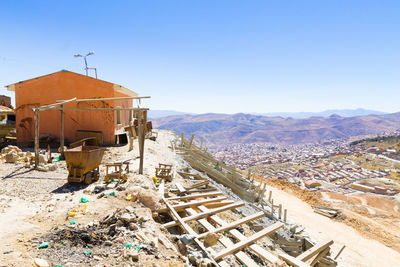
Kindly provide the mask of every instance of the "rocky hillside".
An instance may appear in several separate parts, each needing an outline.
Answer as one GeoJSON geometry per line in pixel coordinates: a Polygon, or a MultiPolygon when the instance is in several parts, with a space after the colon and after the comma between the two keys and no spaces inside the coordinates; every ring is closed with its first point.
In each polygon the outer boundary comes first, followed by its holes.
{"type": "Polygon", "coordinates": [[[153,123],[156,128],[173,130],[178,133],[184,132],[187,135],[195,134],[197,138],[202,136],[210,147],[215,147],[229,143],[248,143],[265,142],[291,144],[314,142],[322,140],[347,137],[368,134],[373,134],[400,128],[400,112],[391,114],[350,117],[343,117],[336,115],[332,115],[326,118],[322,117],[312,117],[305,119],[297,119],[289,118],[260,116],[240,113],[236,114],[216,114],[212,113],[197,115],[183,115],[171,116],[154,119],[153,123]]]}

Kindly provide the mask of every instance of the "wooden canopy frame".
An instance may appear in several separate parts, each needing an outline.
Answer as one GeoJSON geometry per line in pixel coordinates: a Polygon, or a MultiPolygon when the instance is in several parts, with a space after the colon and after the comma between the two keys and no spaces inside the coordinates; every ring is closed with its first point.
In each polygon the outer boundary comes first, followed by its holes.
{"type": "Polygon", "coordinates": [[[143,174],[144,141],[145,137],[145,125],[147,121],[147,112],[148,108],[81,108],[64,108],[64,104],[75,102],[105,101],[110,100],[123,100],[136,99],[140,101],[141,99],[152,98],[149,96],[145,96],[141,97],[124,97],[102,98],[80,99],[74,98],[67,100],[59,100],[55,102],[57,103],[35,107],[31,107],[34,112],[34,121],[35,133],[34,142],[35,164],[35,168],[37,168],[39,164],[39,129],[40,119],[39,112],[47,110],[60,110],[60,119],[61,123],[60,130],[60,152],[63,157],[64,151],[64,110],[98,111],[125,110],[131,110],[138,111],[138,116],[139,124],[138,122],[139,134],[139,152],[140,156],[139,169],[139,174],[143,174]]]}

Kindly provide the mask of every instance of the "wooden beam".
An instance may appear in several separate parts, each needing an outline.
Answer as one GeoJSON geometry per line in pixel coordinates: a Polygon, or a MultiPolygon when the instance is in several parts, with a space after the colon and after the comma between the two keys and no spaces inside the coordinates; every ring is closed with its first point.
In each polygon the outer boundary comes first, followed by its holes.
{"type": "MultiPolygon", "coordinates": [[[[211,198],[206,199],[197,201],[194,201],[183,203],[172,205],[172,207],[176,210],[185,209],[183,208],[191,207],[195,207],[201,205],[207,204],[215,202],[219,202],[226,199],[226,198],[224,195],[223,197],[211,198]]],[[[168,211],[168,210],[164,208],[162,209],[157,210],[158,213],[168,211]]]]}
{"type": "Polygon", "coordinates": [[[284,253],[280,254],[279,253],[279,257],[285,261],[287,263],[292,266],[297,267],[310,267],[310,265],[302,261],[295,257],[293,257],[287,254],[282,254],[284,253]]]}
{"type": "MultiPolygon", "coordinates": [[[[240,262],[246,266],[251,267],[253,267],[260,266],[252,260],[247,254],[242,251],[237,251],[239,252],[234,253],[235,256],[240,262]]],[[[218,241],[225,247],[230,247],[234,245],[234,243],[228,238],[224,236],[223,236],[218,239],[218,241]]],[[[207,219],[201,219],[197,221],[209,231],[212,231],[216,229],[216,228],[207,221],[207,219]]],[[[188,214],[193,215],[197,214],[197,212],[191,208],[187,208],[186,210],[188,214]]]]}
{"type": "Polygon", "coordinates": [[[329,240],[331,241],[325,241],[321,243],[315,245],[311,248],[296,257],[296,258],[304,262],[310,259],[317,254],[328,247],[333,244],[333,240],[329,240]]]}
{"type": "Polygon", "coordinates": [[[38,109],[39,109],[39,111],[49,110],[50,109],[54,109],[58,107],[60,105],[67,103],[76,101],[76,98],[71,98],[73,99],[60,101],[57,103],[53,104],[45,105],[38,107],[31,108],[33,109],[31,110],[38,109]]]}
{"type": "Polygon", "coordinates": [[[254,234],[250,237],[245,240],[240,241],[233,246],[225,249],[218,253],[214,256],[214,259],[217,260],[221,259],[229,254],[230,254],[245,247],[254,242],[264,237],[265,236],[275,232],[280,229],[284,226],[284,224],[279,222],[277,222],[273,224],[254,234]]]}
{"type": "Polygon", "coordinates": [[[189,149],[190,149],[193,143],[194,139],[194,135],[193,133],[190,140],[189,149]]]}
{"type": "Polygon", "coordinates": [[[145,134],[147,117],[147,111],[143,110],[139,110],[138,114],[139,118],[138,119],[139,141],[139,152],[140,156],[139,167],[139,174],[143,174],[144,153],[145,134]]]}
{"type": "Polygon", "coordinates": [[[65,159],[64,154],[64,113],[63,109],[64,105],[62,105],[64,104],[60,105],[61,110],[60,111],[60,155],[60,159],[65,159]]]}
{"type": "Polygon", "coordinates": [[[319,253],[313,260],[310,265],[313,266],[317,264],[319,260],[323,257],[330,251],[330,247],[327,247],[327,248],[323,250],[320,252],[319,253]]]}
{"type": "MultiPolygon", "coordinates": [[[[226,231],[224,230],[229,230],[247,222],[255,220],[265,216],[264,212],[259,212],[252,215],[244,217],[244,218],[238,220],[227,224],[218,228],[214,228],[216,229],[212,231],[209,231],[215,233],[226,231]]],[[[199,234],[198,239],[203,238],[209,233],[199,234]]]]}
{"type": "Polygon", "coordinates": [[[160,184],[158,189],[159,193],[163,198],[165,194],[165,181],[163,178],[160,184]]]}
{"type": "MultiPolygon", "coordinates": [[[[122,108],[64,108],[63,110],[69,110],[86,111],[105,111],[122,110],[128,110],[141,111],[139,110],[146,111],[150,109],[148,108],[132,108],[134,107],[128,108],[124,108],[120,107],[122,108]]],[[[60,108],[53,108],[51,109],[57,110],[61,110],[60,108]]]]}
{"type": "MultiPolygon", "coordinates": [[[[180,224],[188,234],[196,236],[197,234],[192,228],[185,223],[184,219],[181,218],[178,213],[174,210],[169,202],[163,197],[163,200],[167,206],[170,210],[171,213],[175,219],[179,221],[180,224]]],[[[217,266],[219,266],[218,265],[213,258],[209,253],[201,242],[197,239],[195,239],[196,244],[200,247],[210,260],[217,266]]]]}
{"type": "MultiPolygon", "coordinates": [[[[280,261],[278,257],[275,256],[275,255],[259,246],[259,245],[255,243],[249,246],[250,251],[251,250],[262,258],[268,262],[273,265],[279,265],[280,261]]],[[[229,230],[229,233],[235,238],[240,241],[245,240],[248,238],[242,234],[238,231],[238,230],[234,229],[233,230],[229,230]]],[[[214,215],[209,218],[217,224],[223,226],[227,224],[224,220],[220,219],[217,215],[214,215]]],[[[199,206],[200,211],[205,211],[209,210],[207,208],[203,206],[199,206]]]]}
{"type": "Polygon", "coordinates": [[[185,188],[178,182],[175,183],[177,189],[178,189],[180,195],[185,194],[187,192],[185,188]]]}
{"type": "Polygon", "coordinates": [[[199,183],[195,184],[191,186],[186,187],[187,190],[189,190],[197,188],[202,186],[207,185],[210,183],[208,182],[210,181],[207,180],[203,181],[199,183]]]}
{"type": "Polygon", "coordinates": [[[234,201],[230,200],[224,200],[224,201],[208,203],[209,204],[205,204],[203,205],[210,209],[211,209],[223,206],[229,205],[234,203],[234,201]]]}
{"type": "Polygon", "coordinates": [[[346,246],[344,244],[343,246],[335,257],[334,260],[336,260],[340,255],[346,246]]]}
{"type": "Polygon", "coordinates": [[[35,108],[37,109],[34,109],[34,135],[34,144],[35,162],[35,168],[37,168],[39,164],[39,118],[39,109],[35,108]]]}
{"type": "Polygon", "coordinates": [[[211,192],[202,194],[196,194],[178,197],[172,197],[166,199],[168,200],[184,200],[198,198],[203,198],[215,196],[222,195],[222,192],[218,191],[213,191],[215,192],[211,192]]]}
{"type": "MultiPolygon", "coordinates": [[[[245,205],[245,203],[240,201],[233,204],[224,206],[214,209],[204,212],[191,216],[186,217],[182,218],[184,222],[200,219],[220,212],[237,208],[245,205]]],[[[178,225],[178,222],[177,222],[174,221],[163,224],[163,225],[165,228],[169,228],[178,225]]]]}
{"type": "MultiPolygon", "coordinates": [[[[76,99],[76,102],[80,102],[95,101],[115,100],[121,100],[138,99],[142,99],[151,98],[151,96],[140,96],[142,97],[136,96],[138,97],[121,97],[103,98],[99,98],[81,99],[76,99]]],[[[55,102],[58,102],[56,103],[62,102],[65,100],[60,100],[55,102]]]]}

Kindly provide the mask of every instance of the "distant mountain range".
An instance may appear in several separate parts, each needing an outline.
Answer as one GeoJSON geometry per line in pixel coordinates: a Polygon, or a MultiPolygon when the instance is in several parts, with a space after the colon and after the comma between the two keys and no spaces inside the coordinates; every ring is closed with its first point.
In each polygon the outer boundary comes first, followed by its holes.
{"type": "MultiPolygon", "coordinates": [[[[362,116],[369,115],[378,115],[387,114],[387,113],[379,111],[363,109],[360,108],[356,109],[333,109],[327,110],[320,112],[282,112],[260,113],[249,113],[255,115],[259,115],[266,116],[275,117],[279,116],[285,118],[291,117],[292,118],[298,118],[321,117],[326,117],[330,116],[334,114],[344,117],[362,116]]],[[[188,114],[193,115],[197,114],[192,113],[176,111],[172,110],[149,110],[148,115],[151,118],[157,118],[169,116],[188,114]]]]}
{"type": "Polygon", "coordinates": [[[363,109],[361,108],[357,108],[359,109],[333,109],[327,110],[320,112],[283,112],[261,113],[253,113],[251,114],[257,115],[270,116],[274,116],[272,117],[278,116],[286,118],[288,117],[297,118],[321,117],[328,117],[332,115],[338,115],[342,117],[350,117],[359,116],[374,115],[378,115],[387,114],[387,113],[379,111],[363,109]]]}
{"type": "Polygon", "coordinates": [[[400,112],[391,114],[344,117],[335,114],[328,117],[312,117],[304,119],[300,119],[277,117],[271,117],[241,113],[235,114],[216,114],[212,113],[197,115],[181,115],[171,116],[153,119],[153,126],[157,128],[173,130],[179,134],[183,131],[187,137],[194,133],[197,139],[202,136],[210,148],[214,148],[231,143],[251,143],[264,142],[288,144],[310,143],[330,139],[342,138],[346,137],[369,134],[375,134],[387,131],[395,130],[400,128],[400,112]]]}
{"type": "Polygon", "coordinates": [[[153,119],[154,118],[166,117],[167,116],[182,115],[187,114],[194,115],[194,113],[189,113],[177,111],[169,110],[151,110],[151,108],[148,112],[148,117],[153,119]]]}

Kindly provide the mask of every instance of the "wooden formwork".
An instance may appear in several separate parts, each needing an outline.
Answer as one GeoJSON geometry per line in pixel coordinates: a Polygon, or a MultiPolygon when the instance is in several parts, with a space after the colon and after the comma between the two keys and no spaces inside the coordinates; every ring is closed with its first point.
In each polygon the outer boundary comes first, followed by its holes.
{"type": "MultiPolygon", "coordinates": [[[[220,266],[229,266],[224,260],[225,256],[232,255],[244,266],[259,266],[256,262],[246,251],[250,250],[254,254],[272,266],[282,266],[286,264],[293,266],[314,266],[327,254],[333,241],[328,241],[315,246],[296,257],[291,256],[285,253],[278,253],[277,255],[257,244],[256,241],[262,238],[270,236],[280,229],[284,227],[284,223],[276,222],[250,236],[246,236],[237,230],[236,228],[241,225],[252,222],[265,216],[264,212],[258,212],[231,222],[224,221],[219,214],[224,211],[232,210],[244,206],[243,202],[228,201],[224,195],[219,191],[214,189],[213,191],[201,193],[190,193],[190,190],[200,187],[207,186],[206,183],[199,183],[198,181],[191,186],[177,190],[180,195],[163,199],[167,207],[157,211],[160,213],[167,212],[172,216],[173,221],[165,223],[163,226],[168,229],[174,226],[180,226],[185,232],[193,237],[193,241],[200,246],[214,263],[220,266]],[[218,251],[212,246],[206,249],[206,245],[202,242],[207,236],[213,234],[218,234],[218,243],[222,245],[224,249],[218,251]],[[195,225],[201,225],[203,230],[201,233],[195,225]],[[186,214],[185,216],[179,215],[178,212],[186,214]],[[193,224],[188,223],[193,221],[198,222],[193,224]]],[[[161,191],[162,195],[164,196],[164,191],[161,191]]]]}

